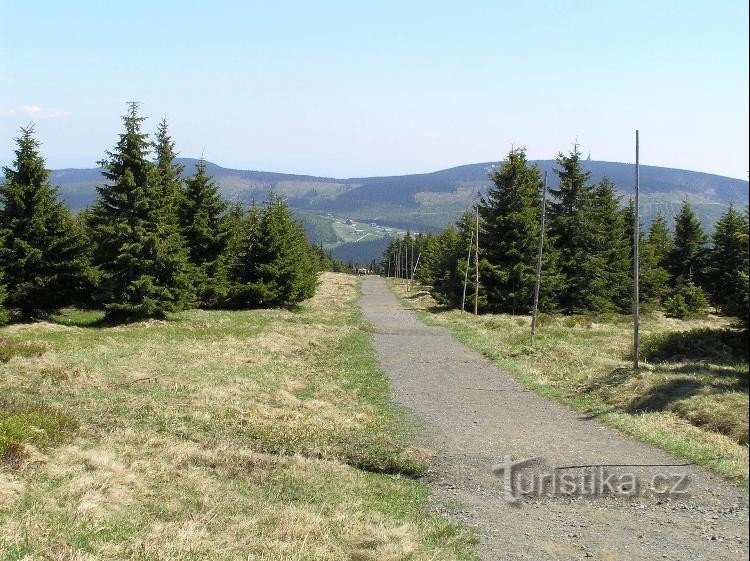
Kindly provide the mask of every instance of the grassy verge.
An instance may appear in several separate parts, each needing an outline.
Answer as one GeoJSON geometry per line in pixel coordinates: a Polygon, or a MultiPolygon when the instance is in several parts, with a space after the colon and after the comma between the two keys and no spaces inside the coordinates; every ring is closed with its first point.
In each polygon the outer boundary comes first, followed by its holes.
{"type": "Polygon", "coordinates": [[[673,320],[654,314],[643,319],[641,327],[643,355],[646,361],[637,374],[631,367],[632,324],[629,316],[594,317],[588,316],[540,316],[540,328],[534,346],[530,346],[530,318],[525,316],[495,315],[474,316],[468,313],[440,309],[424,289],[405,290],[404,285],[391,283],[392,290],[409,306],[417,310],[427,323],[449,327],[459,340],[482,353],[534,391],[559,400],[633,436],[661,447],[684,459],[709,468],[746,488],[748,484],[748,362],[745,335],[729,328],[727,321],[716,317],[690,321],[673,320]]]}
{"type": "MultiPolygon", "coordinates": [[[[4,327],[0,334],[16,348],[32,347],[41,351],[15,353],[0,365],[0,392],[8,403],[29,405],[72,422],[26,433],[52,435],[45,440],[21,435],[17,440],[26,460],[0,465],[0,559],[133,559],[384,560],[471,559],[471,533],[424,510],[427,488],[410,478],[424,470],[424,453],[407,445],[408,419],[390,402],[387,381],[377,364],[366,329],[355,305],[357,281],[353,276],[325,274],[317,295],[295,311],[265,310],[242,312],[188,311],[165,320],[102,328],[98,313],[70,311],[51,322],[4,327]]],[[[4,409],[0,405],[0,432],[4,409]]]]}

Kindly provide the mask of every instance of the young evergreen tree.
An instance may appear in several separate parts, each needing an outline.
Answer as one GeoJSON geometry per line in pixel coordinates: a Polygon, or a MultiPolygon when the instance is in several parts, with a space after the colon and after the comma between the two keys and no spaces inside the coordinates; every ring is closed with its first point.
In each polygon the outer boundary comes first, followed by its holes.
{"type": "Polygon", "coordinates": [[[438,302],[449,305],[459,306],[463,287],[463,277],[459,278],[458,269],[458,263],[462,257],[465,261],[468,248],[468,237],[463,244],[460,234],[455,226],[451,225],[434,238],[432,242],[425,248],[423,269],[432,288],[431,292],[438,302]]]}
{"type": "Polygon", "coordinates": [[[658,266],[666,269],[668,266],[668,259],[674,247],[674,242],[670,231],[667,224],[667,219],[663,213],[658,213],[654,218],[648,231],[647,244],[653,249],[658,266]]]}
{"type": "Polygon", "coordinates": [[[182,201],[183,195],[181,177],[184,167],[175,161],[177,154],[175,150],[175,145],[169,133],[168,121],[164,117],[158,125],[153,146],[155,151],[160,193],[164,200],[162,207],[167,221],[177,220],[182,201]]]}
{"type": "Polygon", "coordinates": [[[580,295],[585,303],[585,309],[597,312],[615,311],[628,312],[632,309],[633,273],[633,210],[622,212],[614,186],[608,179],[604,179],[592,189],[591,203],[587,212],[590,229],[581,269],[588,280],[584,293],[580,295]],[[626,223],[626,215],[630,221],[630,225],[626,223]]]}
{"type": "Polygon", "coordinates": [[[705,281],[706,254],[707,237],[688,200],[686,198],[675,220],[675,233],[673,247],[668,257],[669,270],[674,282],[675,288],[679,290],[684,282],[691,280],[699,284],[705,281]]]}
{"type": "Polygon", "coordinates": [[[140,131],[144,118],[138,114],[138,103],[131,103],[128,112],[123,118],[125,128],[113,150],[107,152],[107,158],[101,162],[107,183],[97,188],[98,199],[91,211],[89,221],[92,234],[96,242],[94,261],[101,273],[97,300],[104,305],[108,318],[115,320],[129,320],[150,317],[162,317],[169,312],[183,309],[193,302],[193,292],[186,249],[178,228],[171,201],[164,194],[164,184],[156,165],[148,161],[150,146],[147,135],[140,131]]]}
{"type": "Polygon", "coordinates": [[[592,189],[589,184],[590,173],[583,171],[580,158],[581,154],[577,146],[567,155],[560,153],[557,159],[558,168],[554,170],[559,179],[558,189],[549,189],[552,199],[549,206],[548,219],[548,235],[559,254],[559,265],[562,278],[562,285],[559,298],[560,309],[570,312],[587,310],[588,304],[585,297],[589,289],[589,271],[582,266],[590,258],[587,254],[591,229],[588,210],[591,203],[592,189]]]}
{"type": "Polygon", "coordinates": [[[524,149],[513,149],[499,169],[491,172],[490,177],[492,184],[478,205],[482,228],[480,233],[483,264],[481,282],[486,293],[488,312],[527,313],[531,308],[535,283],[537,254],[540,228],[541,196],[541,178],[537,167],[529,165],[524,149]]]}
{"type": "Polygon", "coordinates": [[[290,306],[313,296],[317,285],[317,273],[316,264],[305,236],[303,225],[295,220],[287,202],[272,194],[266,207],[262,210],[253,205],[244,219],[237,253],[231,272],[230,305],[240,308],[290,306]]]}
{"type": "Polygon", "coordinates": [[[182,234],[186,242],[189,259],[195,268],[195,284],[199,301],[204,305],[213,306],[226,294],[226,286],[222,277],[220,259],[226,248],[230,232],[226,214],[228,206],[222,197],[217,186],[207,174],[205,161],[200,160],[193,175],[186,180],[184,192],[180,198],[179,217],[182,234]]]}
{"type": "Polygon", "coordinates": [[[641,301],[648,307],[655,308],[662,304],[669,294],[670,276],[666,268],[666,259],[672,247],[671,235],[667,227],[666,219],[663,214],[658,214],[651,223],[647,237],[640,243],[640,283],[641,301]]]}
{"type": "Polygon", "coordinates": [[[712,301],[726,314],[741,319],[747,326],[748,318],[748,282],[749,268],[748,245],[748,220],[747,213],[739,213],[731,204],[729,208],[716,223],[712,240],[713,246],[709,256],[709,270],[708,274],[709,286],[712,301]]]}
{"type": "Polygon", "coordinates": [[[68,210],[59,199],[57,190],[49,184],[49,173],[45,168],[45,162],[39,151],[39,142],[35,139],[33,125],[22,129],[18,139],[13,166],[4,168],[5,180],[0,186],[0,269],[4,272],[7,289],[7,307],[24,319],[46,314],[75,302],[81,295],[90,282],[90,270],[85,239],[68,210]]]}
{"type": "Polygon", "coordinates": [[[580,155],[577,145],[569,155],[559,154],[557,161],[558,167],[555,171],[559,178],[559,188],[551,190],[553,197],[549,214],[549,231],[552,242],[559,252],[559,266],[562,282],[559,298],[560,308],[568,313],[577,312],[627,310],[632,279],[631,270],[632,258],[623,215],[620,209],[614,188],[607,178],[597,185],[589,185],[590,174],[582,169],[580,155]]]}

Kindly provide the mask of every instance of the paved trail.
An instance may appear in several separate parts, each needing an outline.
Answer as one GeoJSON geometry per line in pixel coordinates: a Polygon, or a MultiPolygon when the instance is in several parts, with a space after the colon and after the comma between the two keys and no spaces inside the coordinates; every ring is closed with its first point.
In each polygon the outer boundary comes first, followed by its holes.
{"type": "MultiPolygon", "coordinates": [[[[418,442],[438,453],[426,478],[433,491],[432,507],[477,529],[481,539],[479,552],[482,559],[595,559],[618,560],[666,559],[674,561],[748,559],[748,512],[745,492],[694,466],[676,467],[683,462],[662,451],[635,441],[557,403],[525,390],[510,376],[454,339],[446,329],[422,325],[414,313],[403,308],[381,278],[365,277],[360,304],[367,320],[375,326],[374,342],[380,359],[391,380],[396,400],[413,411],[425,423],[418,442]],[[507,455],[520,459],[542,456],[549,465],[538,469],[546,473],[553,466],[604,464],[670,464],[674,467],[606,468],[620,478],[634,472],[642,483],[661,473],[689,473],[688,498],[667,499],[650,496],[628,499],[612,497],[525,497],[515,506],[504,499],[504,479],[491,474],[491,467],[507,455]]],[[[578,468],[564,471],[579,475],[593,471],[578,468]]]]}

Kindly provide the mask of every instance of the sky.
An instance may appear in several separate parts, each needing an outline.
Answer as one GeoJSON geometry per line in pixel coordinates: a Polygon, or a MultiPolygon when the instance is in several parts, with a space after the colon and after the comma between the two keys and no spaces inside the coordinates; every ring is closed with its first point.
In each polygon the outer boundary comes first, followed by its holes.
{"type": "Polygon", "coordinates": [[[513,146],[525,146],[531,159],[548,159],[578,143],[595,160],[634,162],[634,130],[641,130],[641,163],[709,172],[744,179],[748,178],[748,4],[745,0],[501,1],[283,1],[70,1],[0,0],[0,164],[10,164],[19,128],[33,121],[49,168],[93,167],[116,142],[128,101],[140,101],[148,133],[166,116],[179,153],[186,157],[201,157],[226,167],[341,177],[422,173],[469,163],[501,160],[513,146]]]}

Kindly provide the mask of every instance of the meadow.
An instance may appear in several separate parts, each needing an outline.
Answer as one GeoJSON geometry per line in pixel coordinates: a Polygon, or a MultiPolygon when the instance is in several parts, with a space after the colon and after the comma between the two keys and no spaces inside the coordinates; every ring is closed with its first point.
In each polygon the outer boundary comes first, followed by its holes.
{"type": "Polygon", "coordinates": [[[102,313],[69,309],[45,322],[14,324],[0,330],[0,559],[95,559],[180,560],[208,558],[274,560],[470,560],[474,534],[428,510],[426,486],[414,479],[424,472],[430,452],[408,444],[415,421],[391,402],[388,383],[374,356],[368,327],[355,305],[359,285],[355,276],[324,273],[315,297],[290,310],[212,311],[191,310],[170,315],[167,319],[109,326],[102,322],[102,313]]]}

